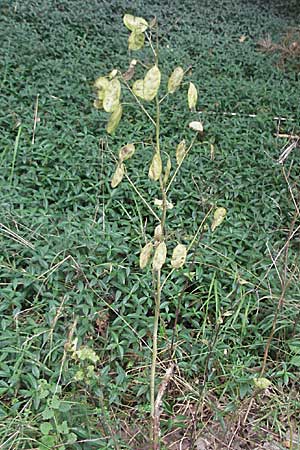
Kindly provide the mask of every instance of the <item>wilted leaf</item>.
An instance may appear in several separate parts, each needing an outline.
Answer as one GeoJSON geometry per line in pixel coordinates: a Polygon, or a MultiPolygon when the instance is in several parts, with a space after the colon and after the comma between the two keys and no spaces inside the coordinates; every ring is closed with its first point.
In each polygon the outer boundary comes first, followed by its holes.
{"type": "Polygon", "coordinates": [[[169,155],[168,154],[168,158],[167,160],[165,172],[163,182],[165,185],[167,182],[170,174],[171,168],[171,160],[169,155]]]}
{"type": "Polygon", "coordinates": [[[160,154],[161,153],[155,152],[149,170],[149,178],[155,181],[156,181],[160,178],[162,171],[162,162],[160,154]]]}
{"type": "Polygon", "coordinates": [[[109,82],[109,83],[105,91],[105,94],[103,100],[103,107],[106,112],[112,112],[118,107],[120,98],[121,90],[121,85],[119,80],[118,79],[114,79],[109,82]]]}
{"type": "Polygon", "coordinates": [[[127,160],[132,157],[135,151],[135,147],[134,144],[127,144],[120,149],[119,154],[119,162],[121,163],[126,160],[127,160]]]}
{"type": "Polygon", "coordinates": [[[122,107],[120,103],[115,110],[112,113],[107,124],[106,129],[106,130],[108,134],[112,134],[116,129],[118,126],[122,116],[122,107]]]}
{"type": "Polygon", "coordinates": [[[109,80],[105,77],[101,77],[97,78],[94,84],[94,87],[97,91],[97,96],[99,100],[103,100],[105,92],[109,84],[109,80]]]}
{"type": "MultiPolygon", "coordinates": [[[[155,199],[154,202],[155,206],[159,207],[161,210],[163,206],[163,200],[157,199],[155,199]]],[[[174,205],[171,202],[167,201],[166,204],[166,208],[169,209],[173,209],[174,205]]]]}
{"type": "Polygon", "coordinates": [[[137,17],[129,14],[125,14],[123,18],[123,21],[125,25],[130,31],[142,33],[148,28],[148,24],[146,20],[140,17],[137,17]]]}
{"type": "Polygon", "coordinates": [[[254,378],[253,381],[255,387],[261,390],[264,390],[268,388],[272,384],[270,380],[266,378],[262,377],[258,378],[254,378]]]}
{"type": "Polygon", "coordinates": [[[144,99],[148,101],[150,101],[155,98],[159,89],[161,79],[161,75],[160,71],[157,66],[153,66],[152,68],[148,70],[144,79],[144,99]]]}
{"type": "Polygon", "coordinates": [[[118,164],[118,165],[113,175],[111,182],[111,187],[114,188],[118,186],[118,185],[122,180],[125,172],[125,168],[124,164],[118,164]]]}
{"type": "Polygon", "coordinates": [[[202,132],[203,132],[203,126],[202,122],[198,121],[194,121],[189,123],[189,127],[195,131],[202,132]]]}
{"type": "Polygon", "coordinates": [[[125,81],[128,81],[133,78],[135,71],[135,67],[137,63],[137,60],[133,59],[130,64],[129,67],[125,73],[123,73],[123,77],[125,81]]]}
{"type": "Polygon", "coordinates": [[[211,230],[214,231],[223,221],[225,217],[227,212],[225,208],[221,207],[218,207],[214,213],[214,218],[211,226],[211,230]]]}
{"type": "Polygon", "coordinates": [[[194,110],[196,106],[197,102],[198,95],[197,90],[195,86],[192,82],[190,82],[188,92],[188,103],[190,110],[194,110]]]}
{"type": "Polygon", "coordinates": [[[153,249],[153,244],[150,242],[143,247],[140,254],[139,263],[141,269],[144,269],[147,265],[151,256],[153,249]]]}
{"type": "Polygon", "coordinates": [[[167,249],[165,242],[161,242],[157,247],[154,254],[153,261],[153,269],[157,271],[160,270],[165,262],[166,259],[167,249]]]}
{"type": "Polygon", "coordinates": [[[133,31],[130,35],[128,41],[128,46],[129,50],[131,50],[135,51],[140,49],[144,46],[145,38],[144,34],[139,32],[133,31]]]}
{"type": "Polygon", "coordinates": [[[171,261],[172,268],[179,268],[183,266],[185,262],[187,254],[187,250],[185,246],[183,244],[179,244],[174,248],[171,261]]]}
{"type": "Polygon", "coordinates": [[[178,145],[176,151],[176,157],[177,165],[180,165],[182,161],[184,158],[186,151],[186,145],[185,140],[182,140],[178,145]]]}
{"type": "Polygon", "coordinates": [[[170,76],[168,82],[168,91],[169,93],[173,93],[177,90],[181,83],[184,75],[184,72],[182,67],[176,67],[170,76]]]}

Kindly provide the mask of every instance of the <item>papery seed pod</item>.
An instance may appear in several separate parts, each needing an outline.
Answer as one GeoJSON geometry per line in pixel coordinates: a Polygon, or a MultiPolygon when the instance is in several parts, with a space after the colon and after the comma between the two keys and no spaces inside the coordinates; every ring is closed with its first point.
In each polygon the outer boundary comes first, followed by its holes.
{"type": "Polygon", "coordinates": [[[160,84],[161,79],[161,75],[160,71],[156,65],[149,69],[145,76],[144,81],[144,96],[145,100],[150,101],[154,99],[158,92],[160,84]]]}
{"type": "Polygon", "coordinates": [[[255,387],[260,390],[265,390],[270,387],[272,383],[271,382],[269,379],[262,377],[258,377],[260,378],[254,378],[253,381],[255,387]]]}
{"type": "Polygon", "coordinates": [[[122,107],[120,103],[115,110],[112,113],[107,124],[106,129],[107,133],[110,134],[114,133],[118,126],[122,116],[122,107]]]}
{"type": "Polygon", "coordinates": [[[188,92],[188,103],[190,110],[194,110],[196,106],[197,102],[198,95],[197,90],[195,86],[192,82],[190,82],[188,92]]]}
{"type": "Polygon", "coordinates": [[[125,171],[125,167],[124,164],[118,164],[116,169],[113,175],[111,182],[111,187],[113,188],[117,187],[122,180],[124,176],[125,171]]]}
{"type": "Polygon", "coordinates": [[[125,25],[130,31],[142,33],[147,30],[148,26],[148,24],[146,20],[140,17],[137,17],[129,14],[125,14],[123,18],[123,21],[125,25]]]}
{"type": "Polygon", "coordinates": [[[182,140],[178,145],[176,149],[176,159],[177,165],[180,165],[182,162],[185,156],[186,152],[186,144],[185,140],[182,140]]]}
{"type": "Polygon", "coordinates": [[[197,131],[200,133],[203,132],[203,126],[202,122],[198,121],[194,121],[189,123],[189,126],[192,130],[197,131]]]}
{"type": "Polygon", "coordinates": [[[178,66],[180,67],[175,68],[171,75],[170,76],[168,82],[168,93],[174,93],[179,87],[182,81],[184,75],[184,71],[182,67],[178,66]]]}
{"type": "Polygon", "coordinates": [[[174,248],[171,260],[171,264],[173,268],[179,268],[183,266],[185,262],[187,254],[187,250],[185,246],[183,244],[179,244],[174,248]]]}
{"type": "Polygon", "coordinates": [[[105,91],[105,94],[103,100],[103,107],[106,112],[112,112],[118,107],[121,93],[121,85],[119,80],[115,78],[109,82],[109,83],[105,91]]]}
{"type": "Polygon", "coordinates": [[[156,248],[153,259],[153,269],[156,271],[160,270],[165,262],[166,259],[167,249],[165,242],[161,242],[156,248]]]}
{"type": "Polygon", "coordinates": [[[147,265],[150,259],[153,249],[153,244],[150,242],[143,247],[140,254],[139,263],[141,269],[144,269],[147,265]]]}
{"type": "Polygon", "coordinates": [[[132,89],[133,92],[136,96],[141,98],[145,100],[144,95],[144,80],[140,79],[134,82],[132,89]]]}
{"type": "Polygon", "coordinates": [[[226,209],[222,207],[218,207],[214,213],[214,218],[211,226],[211,230],[214,231],[223,221],[224,220],[227,213],[226,209]]]}
{"type": "Polygon", "coordinates": [[[161,158],[160,153],[156,152],[153,157],[149,170],[149,178],[155,181],[156,181],[160,178],[162,171],[162,162],[161,158]]]}
{"type": "Polygon", "coordinates": [[[161,224],[160,224],[155,227],[154,236],[154,240],[157,242],[161,242],[163,238],[163,235],[162,228],[161,224]]]}
{"type": "Polygon", "coordinates": [[[129,50],[136,51],[140,49],[144,46],[145,38],[144,34],[139,32],[133,31],[130,35],[128,39],[128,46],[129,50]]]}
{"type": "Polygon", "coordinates": [[[165,172],[163,182],[166,186],[166,184],[167,182],[170,174],[171,168],[171,160],[169,155],[168,154],[168,158],[167,160],[165,172]]]}
{"type": "Polygon", "coordinates": [[[135,151],[135,147],[134,144],[128,144],[124,146],[119,150],[119,162],[121,163],[125,161],[126,160],[130,159],[133,155],[135,151]]]}

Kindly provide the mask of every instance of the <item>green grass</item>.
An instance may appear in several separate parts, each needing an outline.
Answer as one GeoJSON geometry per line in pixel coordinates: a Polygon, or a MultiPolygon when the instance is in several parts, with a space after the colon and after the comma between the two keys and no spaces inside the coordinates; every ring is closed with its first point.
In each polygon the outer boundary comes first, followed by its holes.
{"type": "MultiPolygon", "coordinates": [[[[276,433],[285,433],[299,418],[298,378],[299,374],[299,231],[290,239],[287,251],[282,251],[291,231],[296,230],[300,222],[290,191],[299,205],[299,149],[294,150],[283,166],[276,163],[287,140],[276,137],[276,132],[297,134],[299,130],[299,83],[296,72],[287,65],[283,71],[276,67],[277,56],[258,52],[257,41],[269,34],[276,42],[290,26],[298,26],[296,1],[288,7],[279,0],[266,2],[218,1],[176,1],[161,7],[161,2],[98,1],[2,1],[0,7],[1,63],[0,136],[0,233],[1,334],[0,339],[0,449],[62,448],[82,449],[139,448],[147,431],[149,396],[148,380],[152,321],[151,273],[141,273],[137,258],[144,241],[144,224],[152,225],[147,209],[126,181],[115,192],[109,187],[118,148],[126,142],[144,142],[128,165],[129,175],[149,201],[154,197],[157,188],[144,179],[151,157],[152,129],[129,102],[117,133],[106,140],[104,115],[93,109],[93,79],[117,66],[124,71],[128,68],[127,35],[121,21],[125,11],[149,18],[157,14],[161,30],[161,58],[164,72],[169,74],[176,64],[193,65],[191,78],[200,90],[199,106],[205,130],[204,143],[199,141],[187,158],[169,196],[175,206],[169,215],[169,234],[188,244],[212,205],[224,206],[229,212],[226,221],[213,233],[205,229],[194,247],[187,266],[180,276],[171,276],[162,301],[158,371],[162,376],[170,358],[170,344],[174,340],[177,371],[164,403],[163,432],[185,425],[189,437],[192,432],[191,410],[198,410],[195,426],[198,432],[207,422],[228,424],[255,399],[249,417],[276,433]],[[260,368],[286,273],[292,280],[287,288],[270,348],[265,375],[273,383],[268,395],[255,394],[252,379],[260,368]],[[89,372],[90,361],[75,357],[69,347],[76,336],[79,344],[93,348],[100,359],[93,363],[95,372],[89,372]],[[39,116],[32,144],[36,98],[39,116]],[[215,156],[211,159],[209,142],[214,144],[215,156]],[[137,431],[141,432],[129,443],[128,435],[137,431]],[[50,423],[51,430],[44,429],[42,423],[50,423]],[[180,311],[176,330],[173,322],[180,311]],[[288,118],[278,123],[277,116],[288,118]],[[78,379],[80,370],[85,380],[78,379]]],[[[167,101],[167,108],[162,113],[162,143],[170,153],[182,138],[190,139],[188,106],[178,96],[167,101]]]]}

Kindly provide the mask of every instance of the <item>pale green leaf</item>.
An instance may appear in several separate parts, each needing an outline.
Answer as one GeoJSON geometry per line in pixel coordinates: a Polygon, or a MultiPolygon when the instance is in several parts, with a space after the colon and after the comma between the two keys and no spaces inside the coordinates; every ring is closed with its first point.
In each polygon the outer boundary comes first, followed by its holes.
{"type": "Polygon", "coordinates": [[[128,41],[128,46],[129,50],[135,51],[139,50],[144,46],[145,38],[144,34],[142,33],[133,31],[130,35],[128,41]]]}
{"type": "Polygon", "coordinates": [[[134,144],[128,144],[124,146],[119,150],[119,162],[121,163],[131,158],[135,152],[135,148],[134,144]]]}
{"type": "Polygon", "coordinates": [[[186,152],[186,145],[185,140],[182,140],[178,145],[176,149],[176,159],[177,165],[180,165],[182,162],[185,156],[186,152]]]}
{"type": "Polygon", "coordinates": [[[156,65],[152,67],[152,68],[148,70],[144,79],[144,99],[148,101],[150,101],[155,98],[158,92],[160,84],[161,78],[161,74],[159,69],[156,65]]]}
{"type": "Polygon", "coordinates": [[[181,83],[184,75],[184,71],[182,67],[178,66],[180,67],[175,68],[171,75],[170,76],[168,82],[168,91],[169,93],[173,93],[177,90],[181,83]]]}
{"type": "Polygon", "coordinates": [[[171,260],[171,264],[173,268],[179,268],[183,266],[185,262],[187,254],[187,250],[184,244],[179,244],[174,248],[171,260]]]}
{"type": "Polygon", "coordinates": [[[168,158],[167,160],[165,172],[163,182],[165,185],[167,182],[170,174],[171,168],[171,159],[169,155],[168,154],[168,158]]]}
{"type": "Polygon", "coordinates": [[[162,162],[161,158],[160,153],[156,152],[153,157],[149,170],[149,178],[155,181],[156,181],[160,178],[162,171],[162,162]]]}
{"type": "Polygon", "coordinates": [[[123,21],[125,25],[130,31],[142,33],[147,30],[148,26],[148,24],[146,20],[140,17],[137,17],[129,14],[125,14],[123,18],[123,21]]]}
{"type": "Polygon", "coordinates": [[[195,86],[192,82],[189,83],[188,96],[188,104],[190,109],[193,110],[195,109],[197,102],[198,95],[197,90],[195,86]]]}
{"type": "Polygon", "coordinates": [[[138,97],[145,99],[144,96],[144,80],[139,79],[134,82],[132,89],[133,93],[138,97]]]}
{"type": "Polygon", "coordinates": [[[211,230],[214,231],[223,221],[224,220],[227,213],[226,209],[222,207],[218,207],[214,213],[214,216],[213,221],[211,226],[211,230]]]}
{"type": "Polygon", "coordinates": [[[99,100],[103,100],[105,92],[109,84],[109,80],[105,77],[101,77],[97,78],[94,84],[94,87],[97,91],[97,96],[99,100]]]}
{"type": "Polygon", "coordinates": [[[255,386],[255,387],[261,390],[265,390],[269,387],[270,387],[272,383],[271,382],[269,379],[262,377],[258,377],[260,378],[255,378],[254,377],[253,382],[255,386]]]}
{"type": "Polygon", "coordinates": [[[112,113],[107,124],[106,129],[107,133],[110,134],[114,133],[118,126],[122,116],[122,107],[120,103],[112,113]]]}
{"type": "Polygon", "coordinates": [[[120,98],[121,92],[121,85],[119,80],[115,78],[109,82],[109,83],[105,91],[104,97],[103,100],[103,107],[106,112],[113,112],[119,105],[120,98]]]}

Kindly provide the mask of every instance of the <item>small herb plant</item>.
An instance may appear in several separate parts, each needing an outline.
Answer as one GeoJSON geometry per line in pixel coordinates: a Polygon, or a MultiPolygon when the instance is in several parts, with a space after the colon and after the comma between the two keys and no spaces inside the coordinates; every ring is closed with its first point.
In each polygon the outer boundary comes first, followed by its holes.
{"type": "MultiPolygon", "coordinates": [[[[168,212],[173,206],[168,197],[172,185],[186,157],[192,148],[198,135],[203,132],[203,124],[199,121],[191,121],[188,127],[196,133],[188,145],[184,140],[179,142],[175,151],[176,167],[172,170],[172,152],[161,151],[161,109],[168,96],[177,94],[181,89],[184,77],[189,69],[185,70],[182,66],[175,67],[172,73],[168,75],[167,92],[161,92],[161,75],[159,55],[159,43],[158,24],[155,17],[150,23],[143,18],[126,14],[122,20],[130,32],[128,43],[129,51],[139,51],[147,43],[152,55],[152,64],[148,66],[136,59],[132,60],[127,71],[123,74],[119,69],[114,69],[106,76],[99,77],[95,82],[96,99],[93,105],[98,109],[102,109],[109,115],[106,127],[107,134],[113,134],[117,129],[123,114],[123,108],[121,100],[122,89],[128,91],[135,100],[137,105],[144,113],[148,121],[152,124],[154,139],[152,159],[148,168],[148,178],[159,185],[160,198],[153,199],[153,203],[159,208],[159,214],[155,213],[150,204],[140,195],[143,201],[147,206],[149,211],[155,218],[157,223],[152,233],[152,239],[141,249],[139,261],[140,268],[145,269],[150,263],[152,268],[153,284],[154,316],[152,335],[152,358],[150,382],[151,420],[151,441],[154,450],[160,449],[160,413],[163,394],[172,375],[174,364],[170,366],[158,390],[156,384],[156,375],[159,321],[162,292],[170,275],[184,266],[188,252],[195,240],[196,236],[189,247],[180,242],[176,244],[171,242],[167,232],[168,212]],[[134,80],[136,67],[139,63],[146,68],[144,78],[134,80]],[[147,109],[147,103],[155,103],[155,113],[153,117],[147,109]],[[166,264],[167,254],[172,251],[171,262],[171,269],[166,264]]],[[[119,150],[116,168],[111,180],[111,187],[116,188],[127,175],[126,170],[126,161],[135,155],[135,143],[128,143],[119,150]]],[[[195,112],[198,96],[197,89],[193,82],[189,82],[187,92],[187,105],[191,112],[195,112]]],[[[217,207],[212,225],[212,232],[222,222],[226,214],[226,209],[217,207]]]]}

